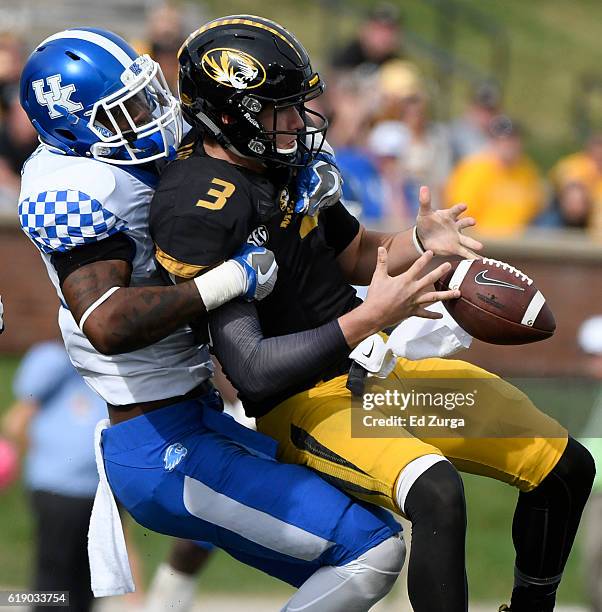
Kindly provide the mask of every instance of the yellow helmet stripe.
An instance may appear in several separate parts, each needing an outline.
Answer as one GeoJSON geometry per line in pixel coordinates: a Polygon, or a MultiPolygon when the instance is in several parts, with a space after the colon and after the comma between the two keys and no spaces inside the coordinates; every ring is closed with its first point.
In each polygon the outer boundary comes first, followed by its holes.
{"type": "MultiPolygon", "coordinates": [[[[220,19],[206,24],[189,35],[177,53],[179,58],[185,46],[196,36],[210,29],[225,25],[236,25],[238,24],[247,25],[268,31],[277,36],[289,45],[301,60],[301,56],[298,51],[292,43],[276,29],[258,21],[254,21],[254,19],[264,19],[259,17],[251,15],[249,15],[242,18],[220,19]]],[[[266,19],[271,23],[277,24],[266,19]]]]}

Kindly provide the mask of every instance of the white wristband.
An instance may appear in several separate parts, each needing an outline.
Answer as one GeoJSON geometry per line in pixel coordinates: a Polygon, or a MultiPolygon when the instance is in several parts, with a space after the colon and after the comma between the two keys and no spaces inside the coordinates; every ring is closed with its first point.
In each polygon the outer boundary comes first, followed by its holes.
{"type": "Polygon", "coordinates": [[[414,245],[419,254],[422,255],[426,252],[418,236],[417,232],[417,228],[416,224],[413,228],[412,237],[414,245]]]}
{"type": "Polygon", "coordinates": [[[109,289],[88,307],[83,314],[80,320],[79,325],[80,330],[85,334],[83,327],[86,321],[93,311],[103,303],[117,291],[122,287],[117,286],[109,289]]]}
{"type": "Polygon", "coordinates": [[[194,279],[197,288],[207,311],[211,311],[229,301],[244,294],[247,288],[247,277],[241,265],[233,260],[228,260],[215,268],[194,279]]]}

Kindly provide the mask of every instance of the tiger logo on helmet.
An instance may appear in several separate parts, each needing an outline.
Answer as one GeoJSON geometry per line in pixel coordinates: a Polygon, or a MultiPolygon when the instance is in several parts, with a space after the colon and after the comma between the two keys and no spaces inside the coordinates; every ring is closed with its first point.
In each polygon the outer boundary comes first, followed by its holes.
{"type": "Polygon", "coordinates": [[[264,67],[254,58],[248,54],[236,49],[217,48],[209,51],[202,57],[201,64],[204,71],[213,79],[219,83],[237,89],[249,89],[260,86],[265,80],[266,76],[264,67]]]}

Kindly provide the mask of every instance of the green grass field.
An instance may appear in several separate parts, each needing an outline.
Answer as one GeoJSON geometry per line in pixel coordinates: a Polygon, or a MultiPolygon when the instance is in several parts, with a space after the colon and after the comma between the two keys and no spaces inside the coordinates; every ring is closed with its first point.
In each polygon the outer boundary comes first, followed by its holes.
{"type": "MultiPolygon", "coordinates": [[[[517,493],[511,488],[494,481],[465,475],[468,510],[468,568],[472,600],[502,601],[508,596],[512,583],[513,551],[510,537],[511,519],[517,493]]],[[[25,586],[28,580],[32,551],[31,521],[25,492],[19,484],[0,496],[0,585],[25,586]]],[[[218,553],[200,579],[201,588],[207,591],[232,592],[233,588],[242,593],[288,592],[288,587],[233,560],[224,554],[218,553]]],[[[169,545],[169,539],[134,525],[132,531],[140,553],[144,577],[148,581],[158,563],[164,559],[169,545]]],[[[577,548],[569,562],[560,594],[560,600],[573,603],[583,602],[582,583],[579,571],[579,552],[577,548]]],[[[0,361],[0,414],[11,402],[10,382],[17,364],[17,359],[2,357],[0,361]]],[[[574,406],[575,399],[574,388],[568,387],[565,396],[567,405],[570,398],[574,406]]],[[[562,385],[557,385],[554,392],[558,406],[563,403],[558,390],[562,385]]],[[[550,388],[545,388],[544,393],[550,393],[550,388]]]]}

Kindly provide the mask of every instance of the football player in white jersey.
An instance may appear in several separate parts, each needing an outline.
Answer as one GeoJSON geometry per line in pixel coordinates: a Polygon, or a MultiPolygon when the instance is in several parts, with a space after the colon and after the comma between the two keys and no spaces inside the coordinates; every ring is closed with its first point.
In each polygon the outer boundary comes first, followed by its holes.
{"type": "MultiPolygon", "coordinates": [[[[157,64],[147,56],[140,57],[120,37],[102,30],[82,28],[57,33],[39,44],[25,65],[21,81],[21,102],[40,137],[41,145],[24,166],[18,214],[24,231],[40,251],[61,302],[59,321],[68,354],[82,376],[108,403],[112,424],[101,432],[101,483],[105,474],[113,492],[138,522],[153,530],[183,538],[210,541],[247,563],[300,588],[284,609],[327,610],[366,610],[389,591],[403,562],[404,550],[397,523],[383,510],[356,502],[305,468],[277,463],[275,441],[241,426],[221,413],[221,401],[210,383],[210,360],[188,323],[233,298],[262,299],[274,285],[277,267],[269,250],[247,244],[240,253],[197,278],[174,286],[159,286],[147,225],[148,207],[157,178],[156,161],[171,156],[181,137],[181,115],[157,64]]],[[[369,334],[374,322],[367,322],[365,308],[341,318],[338,336],[331,329],[313,330],[298,341],[312,347],[312,365],[302,365],[319,371],[334,351],[341,351],[341,336],[352,346],[369,334]]],[[[404,281],[383,277],[372,299],[391,316],[404,281]]],[[[113,586],[93,582],[97,593],[110,594],[113,586]]]]}

